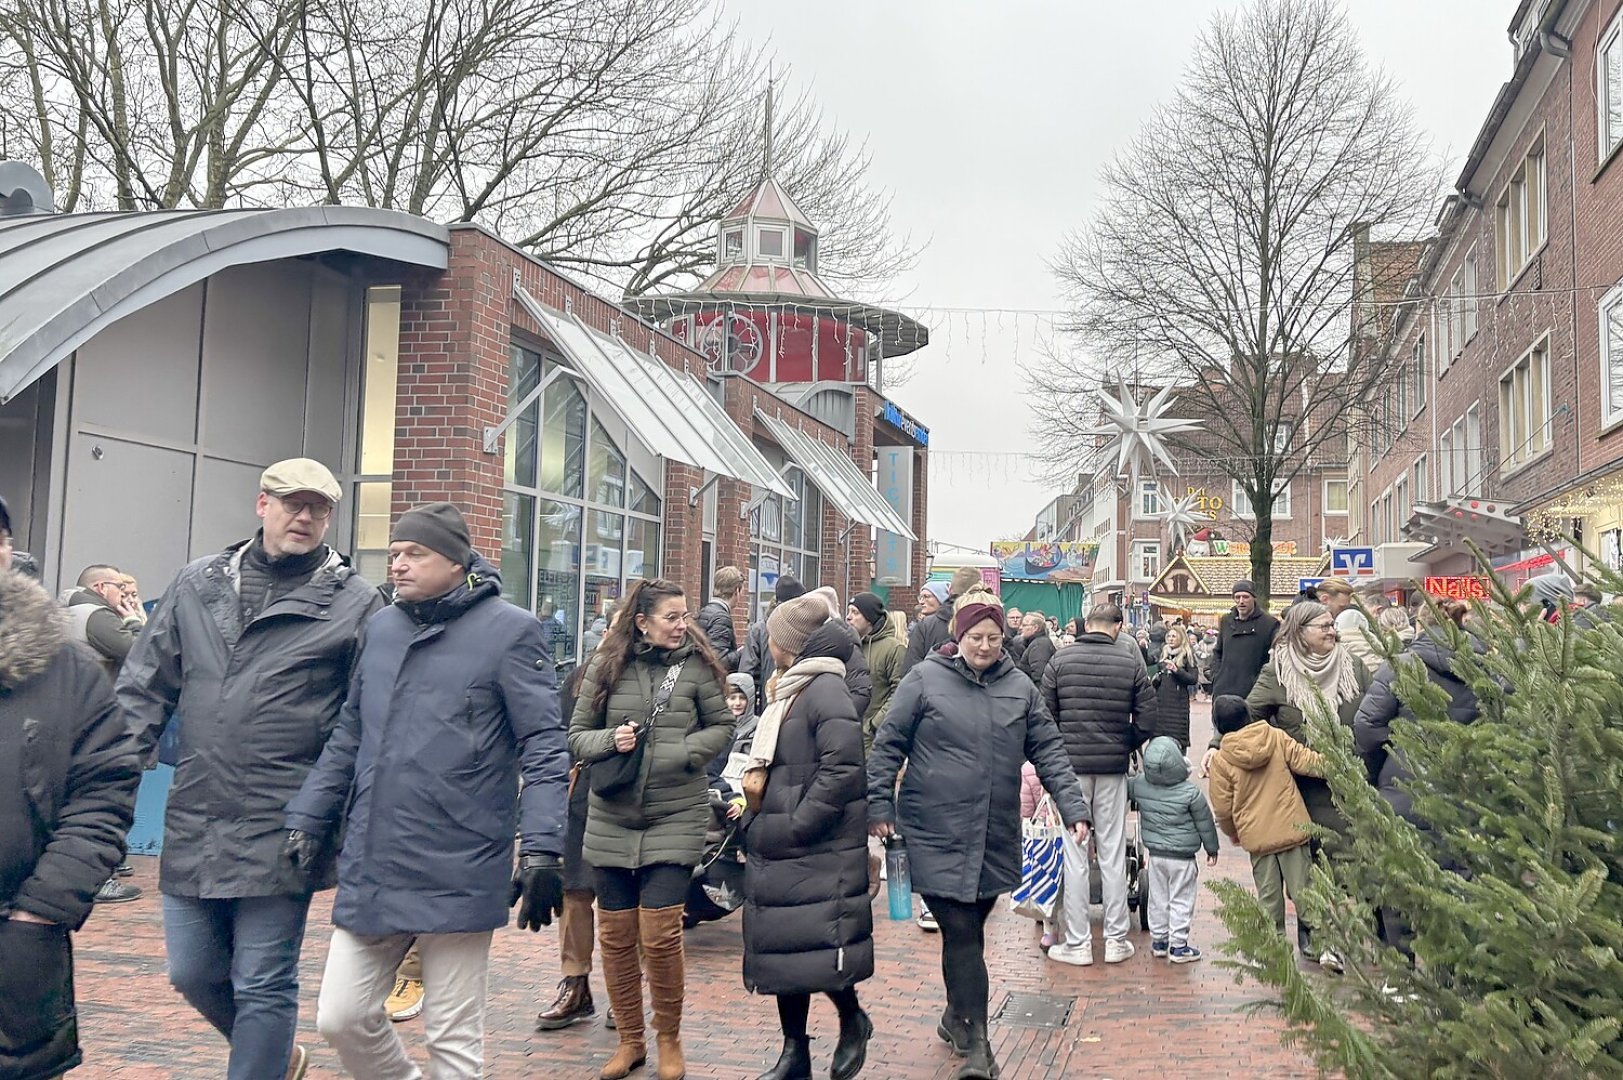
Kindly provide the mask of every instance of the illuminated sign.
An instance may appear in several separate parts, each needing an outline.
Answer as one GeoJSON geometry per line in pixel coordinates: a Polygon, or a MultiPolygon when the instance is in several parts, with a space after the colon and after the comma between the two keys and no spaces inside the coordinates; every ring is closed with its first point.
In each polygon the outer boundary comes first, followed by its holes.
{"type": "Polygon", "coordinates": [[[1424,579],[1424,590],[1433,597],[1461,600],[1487,599],[1489,594],[1485,578],[1473,575],[1459,575],[1457,576],[1429,576],[1424,579]]]}
{"type": "Polygon", "coordinates": [[[912,439],[920,446],[929,447],[929,429],[915,419],[905,413],[893,402],[886,400],[880,410],[880,417],[912,439]]]}

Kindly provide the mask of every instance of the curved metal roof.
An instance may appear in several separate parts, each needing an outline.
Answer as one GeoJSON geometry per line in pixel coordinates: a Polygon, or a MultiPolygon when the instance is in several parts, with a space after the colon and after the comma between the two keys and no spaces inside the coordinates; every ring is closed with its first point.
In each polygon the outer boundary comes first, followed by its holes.
{"type": "Polygon", "coordinates": [[[113,212],[0,218],[0,403],[7,401],[104,328],[128,314],[228,267],[332,251],[346,251],[437,269],[448,265],[449,233],[443,226],[400,212],[357,207],[324,206],[294,209],[113,212]]]}
{"type": "Polygon", "coordinates": [[[689,314],[712,311],[779,310],[800,314],[825,316],[862,329],[879,339],[883,356],[887,358],[908,354],[929,344],[930,332],[927,326],[899,312],[871,305],[835,299],[819,300],[796,294],[771,292],[761,293],[717,291],[713,292],[692,292],[644,295],[622,299],[621,305],[647,320],[657,322],[689,314]]]}

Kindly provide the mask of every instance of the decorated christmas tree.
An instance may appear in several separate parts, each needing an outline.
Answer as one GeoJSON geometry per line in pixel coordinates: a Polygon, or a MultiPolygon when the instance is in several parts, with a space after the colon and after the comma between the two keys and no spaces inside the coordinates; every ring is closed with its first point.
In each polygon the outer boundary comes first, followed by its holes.
{"type": "MultiPolygon", "coordinates": [[[[1414,802],[1406,820],[1377,791],[1348,731],[1323,708],[1308,717],[1311,744],[1326,756],[1332,790],[1356,838],[1332,864],[1319,863],[1301,912],[1321,945],[1344,956],[1347,974],[1338,978],[1305,969],[1247,888],[1230,882],[1213,883],[1231,939],[1223,948],[1236,975],[1270,987],[1288,1025],[1286,1040],[1310,1052],[1322,1070],[1363,1078],[1489,1077],[1512,1078],[1623,1077],[1623,619],[1562,607],[1558,622],[1547,622],[1525,588],[1518,597],[1495,585],[1489,600],[1475,602],[1463,630],[1434,609],[1435,634],[1454,652],[1453,670],[1476,693],[1476,717],[1468,723],[1448,717],[1449,698],[1413,656],[1397,656],[1393,686],[1405,712],[1391,722],[1390,753],[1401,754],[1410,778],[1401,785],[1414,802]]],[[[1600,587],[1623,593],[1623,579],[1613,577],[1600,587]]]]}

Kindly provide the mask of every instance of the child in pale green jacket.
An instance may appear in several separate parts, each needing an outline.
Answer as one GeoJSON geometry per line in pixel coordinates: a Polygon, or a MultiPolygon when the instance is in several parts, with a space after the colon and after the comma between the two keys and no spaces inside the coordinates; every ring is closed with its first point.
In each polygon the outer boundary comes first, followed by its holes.
{"type": "Polygon", "coordinates": [[[1215,820],[1205,796],[1188,778],[1190,769],[1176,740],[1162,735],[1151,740],[1144,750],[1144,772],[1128,779],[1128,797],[1139,805],[1141,838],[1149,859],[1148,910],[1152,956],[1169,958],[1173,963],[1190,963],[1203,959],[1199,950],[1187,943],[1198,889],[1197,853],[1204,847],[1210,865],[1215,864],[1219,845],[1215,820]]]}

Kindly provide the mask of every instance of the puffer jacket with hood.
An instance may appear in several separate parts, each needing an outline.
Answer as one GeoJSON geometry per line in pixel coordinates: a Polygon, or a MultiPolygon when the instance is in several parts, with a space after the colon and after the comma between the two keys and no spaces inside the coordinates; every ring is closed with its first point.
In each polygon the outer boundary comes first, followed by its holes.
{"type": "Polygon", "coordinates": [[[808,656],[839,657],[846,666],[845,683],[859,718],[865,714],[870,705],[873,693],[871,673],[854,629],[841,619],[832,618],[812,632],[803,648],[808,656]]]}
{"type": "Polygon", "coordinates": [[[1152,856],[1173,859],[1191,859],[1203,846],[1208,854],[1217,855],[1219,841],[1212,811],[1205,797],[1189,779],[1189,766],[1178,743],[1170,737],[1160,736],[1150,741],[1144,751],[1144,774],[1128,778],[1128,794],[1137,804],[1140,812],[1141,834],[1146,851],[1152,856]]]}
{"type": "Polygon", "coordinates": [[[330,838],[341,819],[347,825],[338,862],[338,891],[333,908],[334,923],[359,937],[492,931],[507,922],[516,830],[523,854],[564,855],[569,759],[547,630],[533,614],[504,600],[496,570],[475,554],[466,580],[440,598],[412,603],[398,600],[371,617],[337,729],[286,811],[286,827],[330,838]]]}
{"type": "Polygon", "coordinates": [[[1265,722],[1255,721],[1225,736],[1210,771],[1210,798],[1212,811],[1219,827],[1252,855],[1272,854],[1308,843],[1311,818],[1295,781],[1295,775],[1322,777],[1324,768],[1321,756],[1265,722]]]}
{"type": "Polygon", "coordinates": [[[872,695],[862,718],[865,753],[871,750],[875,731],[884,720],[890,700],[901,680],[905,644],[896,637],[892,622],[902,620],[898,613],[885,612],[867,634],[860,637],[861,652],[869,668],[872,695]]]}

